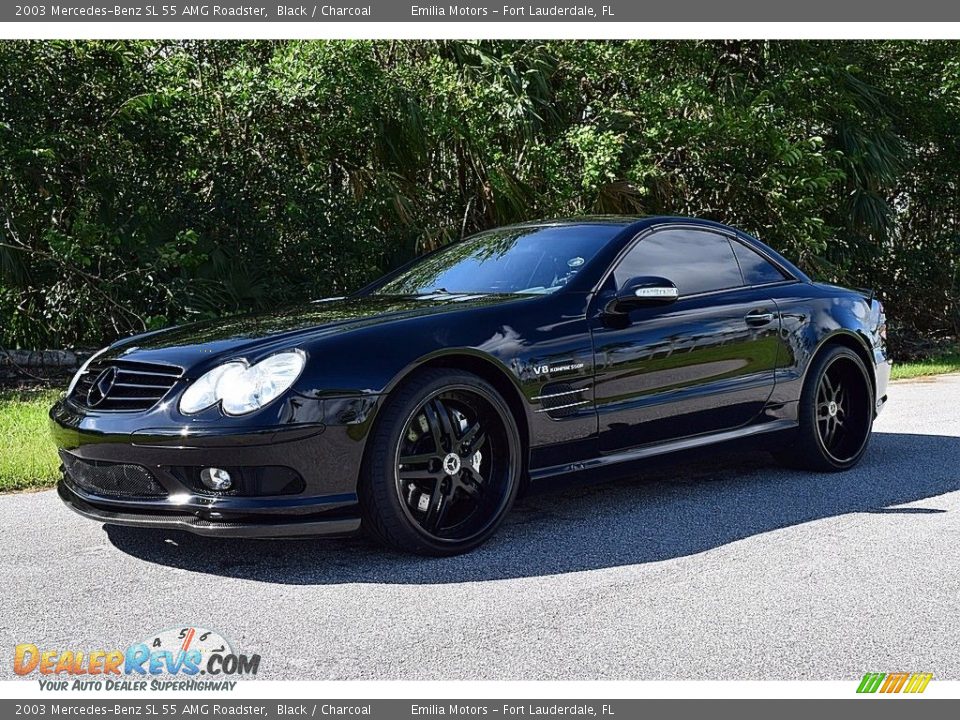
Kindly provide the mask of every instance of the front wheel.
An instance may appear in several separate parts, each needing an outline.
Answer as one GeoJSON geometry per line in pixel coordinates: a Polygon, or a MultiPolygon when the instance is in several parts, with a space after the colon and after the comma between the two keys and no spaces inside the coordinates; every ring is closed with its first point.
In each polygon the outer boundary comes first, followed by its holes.
{"type": "Polygon", "coordinates": [[[778,457],[789,466],[818,471],[842,471],[854,467],[862,458],[871,436],[874,413],[873,389],[868,371],[860,357],[854,351],[842,346],[833,346],[821,352],[813,361],[801,394],[799,413],[799,426],[790,444],[778,457]]]}
{"type": "Polygon", "coordinates": [[[395,549],[425,555],[443,556],[464,553],[480,545],[494,533],[515,499],[522,469],[519,434],[510,409],[491,384],[472,374],[454,370],[439,369],[424,371],[404,382],[389,398],[369,439],[369,448],[361,475],[360,496],[364,527],[380,542],[395,549]]]}

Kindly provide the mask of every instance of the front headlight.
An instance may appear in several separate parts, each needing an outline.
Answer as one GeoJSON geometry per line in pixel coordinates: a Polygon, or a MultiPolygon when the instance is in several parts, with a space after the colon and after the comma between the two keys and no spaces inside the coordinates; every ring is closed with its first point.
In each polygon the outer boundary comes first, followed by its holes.
{"type": "Polygon", "coordinates": [[[243,415],[254,411],[266,405],[291,387],[301,373],[305,365],[305,356],[302,351],[296,350],[275,354],[252,366],[240,361],[228,362],[209,371],[193,383],[181,396],[179,407],[181,414],[195,414],[219,402],[224,412],[229,415],[243,415]]]}

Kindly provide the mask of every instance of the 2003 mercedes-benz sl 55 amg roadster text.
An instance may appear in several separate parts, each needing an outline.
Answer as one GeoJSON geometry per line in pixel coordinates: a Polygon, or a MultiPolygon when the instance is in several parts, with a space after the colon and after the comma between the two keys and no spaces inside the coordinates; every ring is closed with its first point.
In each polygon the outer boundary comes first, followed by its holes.
{"type": "Polygon", "coordinates": [[[713,222],[671,217],[593,217],[510,226],[475,235],[422,257],[348,297],[324,300],[291,310],[182,326],[123,339],[91,356],[49,415],[64,467],[58,494],[74,511],[105,523],[180,529],[213,536],[343,535],[363,528],[387,545],[416,553],[443,555],[471,550],[492,535],[522,488],[584,471],[759,434],[784,462],[816,471],[846,470],[862,459],[876,414],[885,402],[889,371],[884,310],[872,294],[814,282],[779,254],[742,232],[713,222]]]}

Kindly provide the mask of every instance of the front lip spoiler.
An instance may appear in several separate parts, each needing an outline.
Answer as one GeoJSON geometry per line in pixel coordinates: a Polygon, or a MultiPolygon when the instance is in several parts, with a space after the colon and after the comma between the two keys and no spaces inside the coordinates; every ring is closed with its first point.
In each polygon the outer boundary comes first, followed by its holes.
{"type": "Polygon", "coordinates": [[[361,522],[359,518],[339,518],[319,520],[277,520],[209,521],[187,513],[153,514],[112,510],[91,504],[82,499],[61,481],[57,486],[58,495],[67,507],[81,516],[107,524],[151,528],[181,530],[199,535],[213,537],[262,538],[318,536],[349,536],[359,531],[361,522]]]}

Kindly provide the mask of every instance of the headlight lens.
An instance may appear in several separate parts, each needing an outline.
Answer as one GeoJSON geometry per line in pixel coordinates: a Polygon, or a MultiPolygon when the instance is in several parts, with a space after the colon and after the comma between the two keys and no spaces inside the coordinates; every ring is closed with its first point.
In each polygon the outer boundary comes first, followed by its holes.
{"type": "Polygon", "coordinates": [[[300,351],[288,351],[271,356],[250,367],[242,362],[228,362],[213,369],[202,376],[189,387],[181,397],[179,405],[180,411],[185,414],[197,413],[219,402],[224,412],[229,415],[242,415],[255,411],[275,399],[293,385],[305,366],[305,354],[300,351]]]}
{"type": "Polygon", "coordinates": [[[182,413],[189,414],[198,412],[217,403],[222,397],[230,385],[236,383],[247,369],[246,364],[239,362],[231,362],[219,366],[204,374],[187,389],[181,397],[179,406],[182,413]]]}

